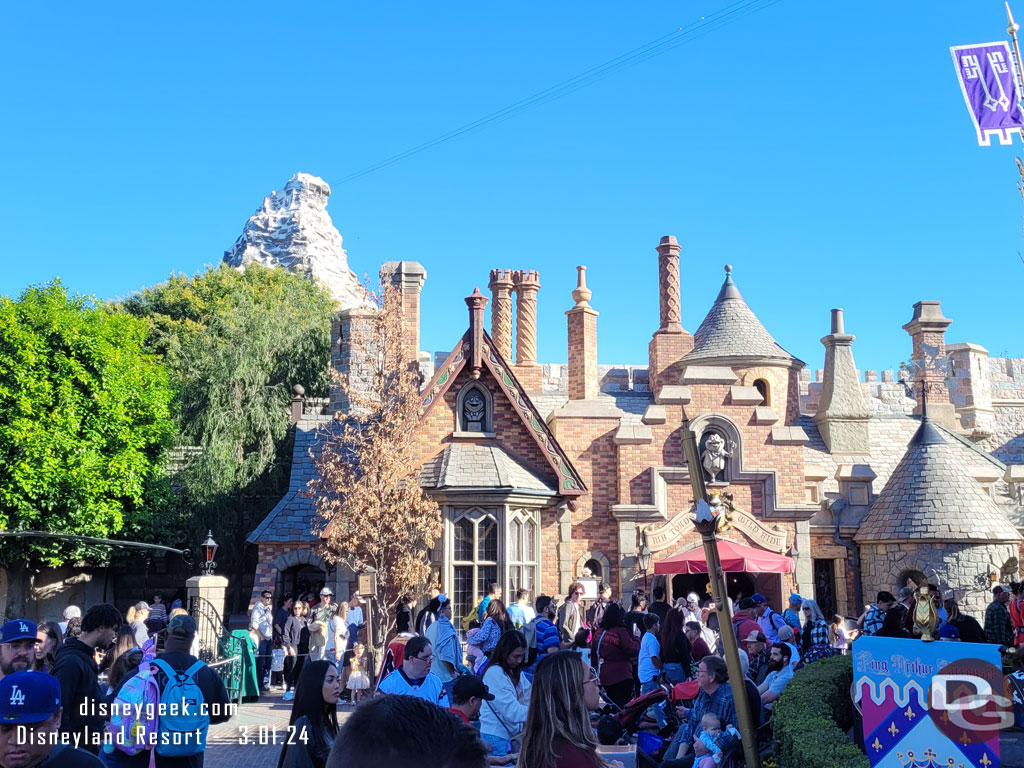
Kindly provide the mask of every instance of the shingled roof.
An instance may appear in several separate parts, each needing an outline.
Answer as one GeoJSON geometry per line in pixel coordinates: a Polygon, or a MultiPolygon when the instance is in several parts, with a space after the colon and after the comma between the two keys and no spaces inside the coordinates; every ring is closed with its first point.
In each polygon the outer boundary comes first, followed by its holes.
{"type": "Polygon", "coordinates": [[[559,490],[538,473],[514,458],[496,443],[481,444],[456,442],[449,445],[425,463],[420,475],[420,486],[426,489],[463,489],[474,488],[492,490],[516,490],[555,496],[559,490]]]}
{"type": "Polygon", "coordinates": [[[926,417],[877,498],[871,506],[853,540],[859,543],[884,542],[933,541],[1018,542],[1022,537],[973,476],[960,451],[950,444],[930,420],[926,417]]]}
{"type": "Polygon", "coordinates": [[[288,491],[246,540],[251,543],[258,543],[309,540],[313,538],[312,529],[316,514],[311,498],[305,493],[308,482],[316,475],[313,456],[321,450],[323,436],[320,429],[329,428],[334,420],[329,416],[302,419],[295,425],[295,441],[292,455],[293,460],[288,491]]]}
{"type": "Polygon", "coordinates": [[[799,362],[775,341],[746,303],[731,277],[731,266],[727,265],[725,281],[716,300],[694,335],[694,348],[683,357],[684,361],[692,363],[702,362],[716,358],[753,357],[784,362],[799,362]]]}

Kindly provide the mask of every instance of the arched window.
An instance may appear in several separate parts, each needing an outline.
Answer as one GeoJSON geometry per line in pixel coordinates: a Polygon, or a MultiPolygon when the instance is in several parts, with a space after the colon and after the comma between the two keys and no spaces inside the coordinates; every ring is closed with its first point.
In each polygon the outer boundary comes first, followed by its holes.
{"type": "Polygon", "coordinates": [[[754,380],[753,384],[754,388],[762,395],[762,405],[767,406],[771,406],[770,397],[770,386],[766,379],[761,378],[754,380]]]}
{"type": "Polygon", "coordinates": [[[587,561],[584,566],[590,573],[592,577],[602,581],[605,575],[603,572],[602,564],[597,560],[592,558],[587,561]]]}
{"type": "Polygon", "coordinates": [[[509,570],[509,602],[514,601],[514,592],[521,588],[529,590],[532,598],[537,597],[534,593],[539,568],[538,555],[538,527],[534,512],[522,508],[511,513],[509,520],[508,562],[509,570]]]}
{"type": "Polygon", "coordinates": [[[499,525],[497,516],[491,511],[475,508],[463,513],[453,521],[453,544],[452,549],[453,583],[452,597],[455,618],[460,619],[470,611],[479,599],[488,593],[488,585],[498,581],[498,549],[499,525]]]}

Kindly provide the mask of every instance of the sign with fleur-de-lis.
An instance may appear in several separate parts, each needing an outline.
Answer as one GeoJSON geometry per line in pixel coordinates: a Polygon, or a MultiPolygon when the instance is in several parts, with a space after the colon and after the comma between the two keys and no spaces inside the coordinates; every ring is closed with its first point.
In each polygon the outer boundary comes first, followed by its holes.
{"type": "Polygon", "coordinates": [[[1011,693],[1008,698],[997,646],[954,642],[938,642],[865,636],[853,643],[854,693],[862,715],[865,750],[872,765],[884,768],[945,768],[949,766],[969,768],[998,768],[1000,762],[999,731],[1013,724],[1011,693]]]}
{"type": "Polygon", "coordinates": [[[1014,64],[1009,45],[1006,41],[951,47],[951,52],[964,98],[976,129],[979,145],[989,146],[994,133],[1002,144],[1011,144],[1013,132],[1020,133],[1024,125],[1024,118],[1019,103],[1019,96],[1014,71],[1014,64]]]}

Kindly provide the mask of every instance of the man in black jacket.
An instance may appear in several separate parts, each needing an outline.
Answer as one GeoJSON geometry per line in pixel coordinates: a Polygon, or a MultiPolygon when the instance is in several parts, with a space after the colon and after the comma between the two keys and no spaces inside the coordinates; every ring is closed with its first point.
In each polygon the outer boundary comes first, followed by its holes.
{"type": "MultiPolygon", "coordinates": [[[[171,619],[168,625],[164,652],[156,658],[165,661],[175,672],[185,672],[198,660],[188,652],[197,632],[196,620],[187,615],[179,615],[171,619]]],[[[205,665],[195,673],[195,680],[203,695],[204,705],[208,710],[210,725],[226,722],[233,715],[233,709],[224,683],[215,671],[205,665]]],[[[205,755],[201,752],[195,755],[179,757],[171,757],[156,755],[155,763],[158,768],[203,768],[205,755]]],[[[163,691],[168,679],[161,671],[157,676],[158,687],[163,691]]]]}
{"type": "Polygon", "coordinates": [[[91,606],[82,619],[82,634],[76,638],[69,638],[57,652],[52,672],[60,685],[63,710],[60,732],[69,734],[73,745],[98,754],[104,726],[104,697],[99,684],[95,655],[97,649],[105,651],[112,646],[122,622],[122,616],[116,608],[108,603],[91,606]]]}

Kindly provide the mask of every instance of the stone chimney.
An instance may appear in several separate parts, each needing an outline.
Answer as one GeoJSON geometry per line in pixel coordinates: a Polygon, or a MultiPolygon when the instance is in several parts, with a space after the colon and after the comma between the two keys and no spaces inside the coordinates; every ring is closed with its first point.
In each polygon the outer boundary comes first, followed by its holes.
{"type": "Polygon", "coordinates": [[[662,386],[678,384],[678,370],[671,370],[693,347],[693,337],[681,326],[680,269],[680,247],[675,237],[670,235],[662,237],[658,247],[660,324],[649,345],[649,374],[651,391],[656,394],[662,386]]]}
{"type": "Polygon", "coordinates": [[[988,350],[978,345],[969,343],[947,345],[951,368],[949,381],[952,386],[951,399],[958,414],[963,429],[971,434],[972,440],[982,440],[995,434],[995,413],[992,401],[992,387],[988,369],[988,350]]]}
{"type": "Polygon", "coordinates": [[[492,294],[491,313],[491,337],[499,353],[508,363],[512,363],[512,303],[511,292],[513,288],[512,270],[496,269],[491,271],[489,286],[492,294]]]}
{"type": "Polygon", "coordinates": [[[871,409],[865,401],[860,385],[851,346],[856,337],[845,333],[842,309],[831,309],[831,334],[821,339],[826,350],[821,399],[818,410],[813,418],[830,453],[835,454],[869,454],[868,422],[871,416],[871,409]]]}
{"type": "Polygon", "coordinates": [[[377,310],[366,306],[358,306],[337,312],[332,319],[331,374],[329,413],[359,413],[360,409],[356,408],[352,402],[353,396],[366,400],[373,398],[374,374],[375,366],[370,358],[373,354],[374,334],[378,316],[377,310]],[[337,378],[348,382],[350,391],[343,390],[338,384],[337,378]]]}
{"type": "Polygon", "coordinates": [[[597,321],[598,313],[589,304],[592,293],[586,286],[586,266],[578,266],[578,285],[571,295],[576,303],[572,309],[566,312],[568,320],[568,394],[570,400],[595,400],[599,393],[599,381],[597,367],[597,321]]]}
{"type": "Polygon", "coordinates": [[[949,366],[945,342],[945,331],[953,321],[943,316],[939,301],[920,301],[914,304],[912,320],[902,327],[912,336],[911,378],[917,403],[914,414],[922,414],[922,391],[926,386],[929,405],[929,415],[932,420],[950,429],[957,429],[956,409],[950,401],[946,380],[949,366]]]}
{"type": "Polygon", "coordinates": [[[403,355],[411,365],[418,365],[419,354],[420,304],[420,294],[427,275],[426,271],[422,265],[414,261],[393,261],[383,264],[380,274],[382,284],[396,289],[402,320],[403,355]]]}
{"type": "Polygon", "coordinates": [[[537,363],[537,295],[541,286],[538,273],[532,270],[517,270],[512,273],[513,287],[516,294],[516,356],[515,373],[523,387],[530,392],[539,392],[542,388],[542,368],[537,363]]]}
{"type": "Polygon", "coordinates": [[[473,293],[465,299],[470,315],[470,360],[471,374],[474,379],[479,379],[483,364],[482,360],[484,340],[484,314],[488,299],[480,292],[479,288],[475,288],[473,293]]]}

